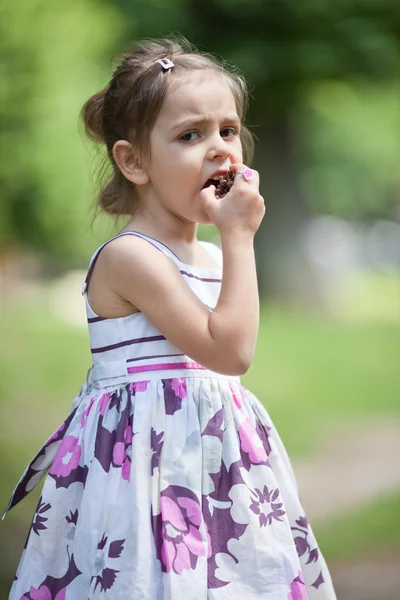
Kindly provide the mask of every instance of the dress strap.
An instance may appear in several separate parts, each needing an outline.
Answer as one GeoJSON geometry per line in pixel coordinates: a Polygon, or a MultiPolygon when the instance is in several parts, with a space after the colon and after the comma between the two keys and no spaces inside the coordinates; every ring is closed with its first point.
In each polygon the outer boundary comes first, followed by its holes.
{"type": "Polygon", "coordinates": [[[136,231],[127,231],[119,234],[108,240],[104,243],[96,250],[91,259],[89,265],[87,274],[84,282],[82,288],[82,294],[85,295],[92,274],[97,260],[103,248],[107,245],[112,241],[120,237],[127,235],[133,235],[137,237],[140,237],[148,242],[162,252],[168,256],[176,263],[181,264],[180,260],[166,245],[151,237],[136,231]]]}

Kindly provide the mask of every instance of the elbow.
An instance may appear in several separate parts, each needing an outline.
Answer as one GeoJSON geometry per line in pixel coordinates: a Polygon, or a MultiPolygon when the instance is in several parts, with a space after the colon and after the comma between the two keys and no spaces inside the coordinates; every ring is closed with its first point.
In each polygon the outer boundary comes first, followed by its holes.
{"type": "Polygon", "coordinates": [[[227,352],[224,356],[219,356],[217,360],[213,361],[214,362],[203,363],[205,367],[220,374],[230,376],[240,376],[245,374],[248,370],[252,361],[245,360],[241,357],[229,355],[227,352]]]}
{"type": "Polygon", "coordinates": [[[251,365],[251,360],[243,360],[238,363],[237,375],[241,376],[242,375],[246,374],[249,369],[251,365]]]}
{"type": "Polygon", "coordinates": [[[241,353],[232,358],[229,365],[229,370],[226,374],[234,376],[240,376],[246,374],[250,367],[252,362],[253,353],[249,354],[241,353]]]}
{"type": "Polygon", "coordinates": [[[243,348],[239,354],[237,358],[239,375],[243,375],[247,373],[252,363],[255,351],[255,347],[251,346],[250,348],[243,348]]]}

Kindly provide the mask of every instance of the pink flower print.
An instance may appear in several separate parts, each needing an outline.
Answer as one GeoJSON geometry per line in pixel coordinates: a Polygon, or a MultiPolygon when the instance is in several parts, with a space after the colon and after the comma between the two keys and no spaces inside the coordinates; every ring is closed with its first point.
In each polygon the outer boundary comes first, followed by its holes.
{"type": "Polygon", "coordinates": [[[95,399],[95,397],[91,399],[89,404],[88,406],[82,414],[81,419],[81,428],[84,428],[86,424],[88,415],[89,415],[91,409],[95,399]]]}
{"type": "Polygon", "coordinates": [[[121,470],[123,479],[130,482],[131,458],[131,446],[133,437],[132,426],[128,425],[124,433],[124,442],[119,442],[115,443],[113,450],[113,462],[117,467],[122,466],[121,470]]]}
{"type": "Polygon", "coordinates": [[[257,433],[249,417],[242,423],[239,429],[240,444],[243,452],[247,453],[252,464],[258,464],[267,461],[267,454],[257,433]]]}
{"type": "MultiPolygon", "coordinates": [[[[29,592],[32,600],[53,600],[53,596],[50,590],[47,586],[43,585],[38,588],[31,587],[29,592]]],[[[58,592],[55,597],[54,600],[65,600],[66,588],[64,588],[58,592]]],[[[22,599],[25,600],[27,596],[23,596],[22,599]]]]}
{"type": "Polygon", "coordinates": [[[308,600],[308,597],[306,591],[304,579],[301,571],[298,571],[298,575],[291,584],[290,591],[288,595],[287,600],[308,600]]]}
{"type": "Polygon", "coordinates": [[[62,441],[55,458],[50,470],[50,473],[55,475],[58,477],[67,477],[72,471],[78,467],[81,454],[81,448],[78,442],[78,438],[71,435],[65,437],[62,441]]]}
{"type": "Polygon", "coordinates": [[[100,399],[100,407],[99,405],[101,415],[104,416],[105,412],[111,396],[112,395],[108,392],[103,394],[100,399]]]}
{"type": "Polygon", "coordinates": [[[234,384],[235,383],[229,382],[229,387],[232,394],[233,399],[237,407],[240,409],[242,405],[242,402],[240,397],[234,384]]]}
{"type": "MultiPolygon", "coordinates": [[[[206,545],[200,532],[199,528],[203,521],[202,511],[195,495],[189,497],[190,490],[176,486],[171,486],[162,493],[160,503],[161,513],[153,519],[153,532],[156,537],[156,544],[158,551],[158,556],[162,563],[163,571],[168,573],[172,570],[179,575],[185,570],[195,569],[198,556],[206,557],[206,545]],[[156,536],[159,529],[160,537],[156,536]]],[[[209,552],[211,556],[211,540],[207,535],[209,552]]]]}
{"type": "Polygon", "coordinates": [[[173,378],[171,382],[171,389],[173,389],[175,393],[178,397],[182,399],[182,398],[186,397],[187,392],[186,383],[186,379],[184,378],[173,378]]]}
{"type": "Polygon", "coordinates": [[[131,393],[139,392],[143,392],[147,390],[148,385],[151,381],[137,381],[139,382],[134,382],[130,384],[129,389],[131,393]]]}

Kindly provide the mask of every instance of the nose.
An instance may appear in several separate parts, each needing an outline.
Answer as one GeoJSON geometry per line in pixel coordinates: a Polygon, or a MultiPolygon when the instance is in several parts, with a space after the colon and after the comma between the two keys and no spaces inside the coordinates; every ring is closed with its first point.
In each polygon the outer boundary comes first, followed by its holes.
{"type": "Polygon", "coordinates": [[[231,151],[228,144],[222,137],[219,130],[210,137],[210,141],[209,148],[207,153],[207,157],[209,160],[213,160],[216,158],[226,158],[230,155],[231,151]]]}

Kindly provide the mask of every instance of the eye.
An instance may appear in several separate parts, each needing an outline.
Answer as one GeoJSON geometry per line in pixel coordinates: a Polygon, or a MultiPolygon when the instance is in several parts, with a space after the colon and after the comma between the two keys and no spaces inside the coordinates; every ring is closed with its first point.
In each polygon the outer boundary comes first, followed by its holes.
{"type": "Polygon", "coordinates": [[[232,127],[227,127],[222,130],[221,131],[221,137],[232,137],[238,135],[238,132],[236,128],[232,127]],[[227,133],[227,135],[222,135],[225,133],[227,133]]]}
{"type": "Polygon", "coordinates": [[[179,139],[185,142],[191,142],[198,138],[196,138],[190,137],[193,136],[197,136],[199,135],[197,132],[193,131],[189,132],[188,132],[182,135],[179,139]]]}

